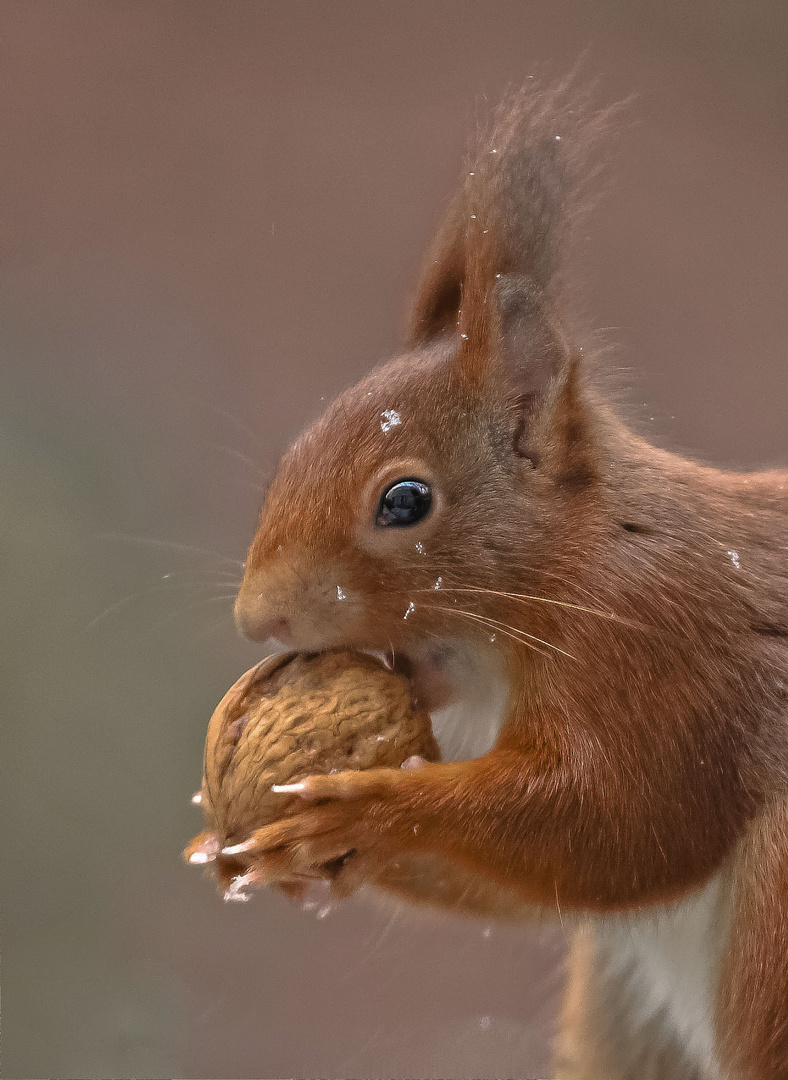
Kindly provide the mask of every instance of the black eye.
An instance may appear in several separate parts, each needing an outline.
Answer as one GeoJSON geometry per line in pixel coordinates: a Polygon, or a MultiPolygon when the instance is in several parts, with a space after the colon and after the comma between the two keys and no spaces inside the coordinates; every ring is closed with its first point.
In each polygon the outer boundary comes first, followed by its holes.
{"type": "Polygon", "coordinates": [[[429,485],[420,480],[407,478],[399,480],[388,488],[381,497],[376,520],[376,525],[383,526],[403,527],[412,525],[421,520],[429,513],[432,503],[432,496],[429,485]]]}

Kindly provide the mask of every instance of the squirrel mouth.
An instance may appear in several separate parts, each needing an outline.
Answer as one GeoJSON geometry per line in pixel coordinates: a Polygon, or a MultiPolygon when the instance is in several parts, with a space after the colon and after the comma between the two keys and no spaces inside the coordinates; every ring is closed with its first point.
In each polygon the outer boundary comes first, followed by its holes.
{"type": "MultiPolygon", "coordinates": [[[[369,654],[407,679],[411,687],[414,705],[430,714],[435,735],[444,761],[473,759],[487,753],[495,743],[505,720],[511,688],[505,672],[488,650],[479,651],[460,640],[437,641],[418,644],[407,650],[388,649],[351,643],[297,650],[304,652],[320,652],[328,648],[346,648],[369,654]]],[[[278,648],[272,654],[290,651],[278,648]]]]}
{"type": "MultiPolygon", "coordinates": [[[[414,705],[431,713],[446,707],[454,702],[456,694],[451,662],[452,657],[450,648],[443,646],[437,646],[411,653],[394,652],[393,669],[408,678],[413,689],[414,705]]],[[[391,655],[388,660],[391,665],[391,655]]]]}
{"type": "Polygon", "coordinates": [[[431,713],[453,704],[457,699],[455,651],[449,643],[440,643],[408,651],[359,646],[346,646],[374,657],[390,670],[396,671],[410,682],[414,706],[431,713]]]}
{"type": "MultiPolygon", "coordinates": [[[[453,704],[457,699],[455,653],[450,644],[439,643],[411,651],[384,650],[356,646],[357,651],[373,656],[390,669],[407,678],[411,686],[414,706],[431,713],[453,704]]],[[[269,655],[292,651],[282,647],[282,642],[270,640],[269,644],[277,645],[269,655]]],[[[312,652],[308,649],[300,651],[312,652]]]]}
{"type": "Polygon", "coordinates": [[[412,686],[415,704],[429,712],[443,761],[469,760],[486,754],[494,746],[505,723],[511,697],[510,678],[500,657],[492,651],[462,640],[444,640],[417,647],[411,651],[388,654],[388,664],[408,678],[412,686]]]}

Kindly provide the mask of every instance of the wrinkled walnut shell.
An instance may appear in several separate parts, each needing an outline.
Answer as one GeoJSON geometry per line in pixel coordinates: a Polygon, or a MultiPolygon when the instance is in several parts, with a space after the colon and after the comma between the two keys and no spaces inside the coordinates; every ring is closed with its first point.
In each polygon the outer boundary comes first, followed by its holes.
{"type": "Polygon", "coordinates": [[[227,692],[210,719],[205,748],[201,802],[206,820],[206,831],[195,838],[183,854],[192,862],[209,861],[195,852],[209,853],[221,882],[226,885],[245,870],[244,861],[220,854],[221,848],[247,839],[253,830],[304,808],[299,796],[272,792],[272,785],[297,781],[309,775],[379,767],[399,767],[414,754],[433,762],[440,756],[427,713],[414,707],[409,681],[368,654],[340,650],[314,654],[286,654],[270,657],[243,675],[227,692]]]}

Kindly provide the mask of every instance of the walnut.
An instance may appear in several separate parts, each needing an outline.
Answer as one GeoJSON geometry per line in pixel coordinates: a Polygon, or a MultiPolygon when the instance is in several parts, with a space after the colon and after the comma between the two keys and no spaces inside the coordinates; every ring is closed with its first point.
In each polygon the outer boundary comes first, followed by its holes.
{"type": "Polygon", "coordinates": [[[414,707],[409,681],[368,654],[339,650],[313,654],[285,654],[269,658],[247,672],[230,688],[210,718],[205,748],[203,777],[200,799],[208,827],[183,852],[189,862],[213,862],[220,882],[226,886],[246,870],[242,860],[221,854],[221,848],[245,840],[253,830],[304,808],[298,796],[271,792],[272,785],[293,782],[312,774],[380,767],[399,767],[413,755],[435,762],[440,756],[427,713],[414,707]]]}

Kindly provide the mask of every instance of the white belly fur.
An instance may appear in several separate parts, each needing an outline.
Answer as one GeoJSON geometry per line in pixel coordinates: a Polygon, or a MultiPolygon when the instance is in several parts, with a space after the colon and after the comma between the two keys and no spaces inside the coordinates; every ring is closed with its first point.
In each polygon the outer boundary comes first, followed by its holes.
{"type": "Polygon", "coordinates": [[[495,744],[506,716],[510,693],[510,686],[494,654],[453,642],[453,652],[449,666],[456,699],[454,703],[431,714],[433,731],[444,761],[471,760],[488,753],[495,744]]]}
{"type": "Polygon", "coordinates": [[[730,885],[723,874],[718,874],[700,891],[677,903],[635,915],[600,917],[592,920],[592,929],[603,978],[626,981],[629,1013],[638,1029],[662,1013],[665,1037],[683,1047],[688,1060],[694,1064],[701,1076],[716,1080],[722,1075],[715,1048],[714,1007],[721,963],[731,925],[730,885]]]}

